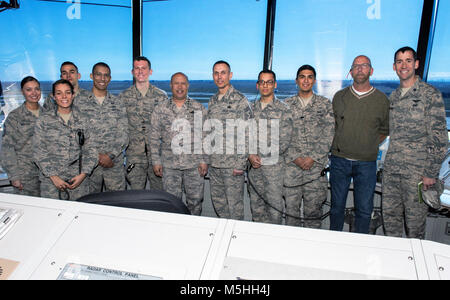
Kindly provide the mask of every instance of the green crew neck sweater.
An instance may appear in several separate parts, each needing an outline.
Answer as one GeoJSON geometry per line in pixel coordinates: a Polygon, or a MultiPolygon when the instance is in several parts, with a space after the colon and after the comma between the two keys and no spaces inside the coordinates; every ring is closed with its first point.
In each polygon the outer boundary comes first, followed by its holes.
{"type": "Polygon", "coordinates": [[[350,86],[336,93],[333,99],[333,110],[335,118],[335,134],[332,145],[332,155],[349,159],[365,161],[373,161],[377,159],[380,135],[389,135],[389,101],[385,94],[375,88],[367,94],[360,96],[355,93],[350,86]]]}

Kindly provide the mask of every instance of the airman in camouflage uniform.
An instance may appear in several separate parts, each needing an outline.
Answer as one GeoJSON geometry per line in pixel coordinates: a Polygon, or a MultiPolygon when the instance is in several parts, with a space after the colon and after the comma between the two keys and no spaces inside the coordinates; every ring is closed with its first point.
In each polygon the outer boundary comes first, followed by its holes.
{"type": "Polygon", "coordinates": [[[14,188],[14,193],[24,195],[40,197],[40,193],[39,170],[33,160],[32,138],[36,122],[39,115],[42,115],[43,111],[42,107],[38,103],[41,97],[40,84],[35,78],[28,76],[23,79],[21,84],[23,93],[25,97],[25,102],[19,107],[10,112],[7,117],[4,125],[0,158],[1,164],[14,188]],[[37,112],[36,116],[32,111],[37,112]]]}
{"type": "Polygon", "coordinates": [[[292,139],[286,157],[285,181],[286,219],[286,225],[297,226],[301,225],[300,216],[300,209],[303,198],[304,226],[310,228],[321,228],[322,205],[327,200],[328,186],[327,177],[321,175],[322,170],[328,165],[328,156],[334,135],[334,117],[331,103],[327,98],[314,94],[312,90],[316,80],[316,71],[312,66],[304,65],[298,69],[296,81],[299,88],[298,94],[285,100],[292,112],[294,126],[292,139]]]}
{"type": "MultiPolygon", "coordinates": [[[[60,78],[67,80],[73,85],[75,93],[75,97],[73,101],[73,106],[77,106],[79,97],[85,97],[89,95],[89,91],[86,90],[79,87],[79,82],[78,82],[82,75],[78,71],[78,67],[72,62],[66,61],[61,64],[60,71],[60,78]]],[[[51,94],[49,94],[46,98],[43,105],[44,110],[55,110],[57,106],[51,94]]]]}
{"type": "Polygon", "coordinates": [[[245,146],[245,140],[243,145],[237,141],[238,135],[234,135],[234,143],[226,142],[226,124],[240,120],[247,121],[250,115],[250,108],[247,98],[230,84],[232,73],[228,63],[222,61],[214,63],[213,70],[213,79],[219,90],[209,101],[207,119],[206,123],[214,127],[215,121],[218,121],[223,131],[223,145],[218,145],[212,144],[208,146],[209,138],[213,133],[210,134],[208,128],[204,129],[207,134],[204,143],[207,147],[211,146],[215,149],[206,150],[210,157],[210,166],[209,171],[211,195],[211,199],[216,212],[219,217],[242,220],[244,217],[244,206],[243,202],[245,181],[244,172],[247,163],[248,151],[245,146]]]}
{"type": "Polygon", "coordinates": [[[201,215],[204,186],[204,177],[207,172],[208,156],[202,153],[202,126],[207,112],[203,105],[187,96],[189,84],[187,76],[182,73],[175,73],[171,80],[172,98],[159,104],[152,113],[150,141],[151,156],[155,173],[162,176],[164,190],[180,198],[185,190],[187,206],[193,215],[201,215]]]}
{"type": "Polygon", "coordinates": [[[151,116],[154,109],[159,103],[168,100],[167,94],[161,90],[149,83],[149,77],[152,73],[150,61],[144,57],[136,57],[133,63],[133,68],[132,72],[135,79],[136,83],[119,95],[126,107],[129,127],[129,145],[126,151],[127,163],[127,173],[126,175],[132,189],[145,189],[146,183],[148,178],[150,182],[150,188],[161,190],[163,189],[161,177],[156,176],[153,171],[150,151],[149,138],[151,126],[151,116]]]}
{"type": "Polygon", "coordinates": [[[86,97],[80,97],[78,101],[78,107],[83,114],[91,120],[91,126],[95,135],[93,137],[96,148],[99,155],[98,165],[94,170],[90,177],[90,193],[97,193],[102,191],[103,181],[105,186],[105,191],[112,191],[125,190],[125,176],[123,152],[128,144],[128,121],[126,115],[126,110],[121,99],[111,94],[107,91],[107,87],[111,79],[110,70],[107,64],[101,63],[97,63],[94,67],[91,76],[94,82],[93,91],[86,97]]]}
{"type": "MultiPolygon", "coordinates": [[[[98,155],[93,144],[90,120],[84,116],[76,109],[70,108],[73,98],[70,98],[70,104],[64,104],[66,109],[70,113],[66,124],[60,110],[47,111],[37,120],[32,143],[34,151],[34,160],[40,170],[41,192],[41,197],[66,200],[75,200],[89,193],[89,186],[87,178],[97,163],[97,159],[98,155]],[[80,147],[79,140],[79,136],[82,132],[84,136],[84,145],[80,147]],[[82,183],[78,178],[82,176],[82,183]],[[77,185],[73,181],[78,181],[77,185]]],[[[55,93],[55,86],[69,86],[70,82],[63,80],[54,83],[54,95],[55,93]]]]}
{"type": "Polygon", "coordinates": [[[257,137],[258,144],[253,145],[249,144],[249,159],[251,166],[248,172],[250,203],[253,221],[260,222],[278,224],[282,224],[283,202],[283,188],[284,170],[286,166],[284,159],[285,153],[290,143],[292,130],[292,115],[287,105],[277,99],[274,94],[274,90],[277,86],[275,72],[268,70],[264,70],[259,73],[257,85],[261,98],[252,104],[253,119],[258,130],[250,135],[257,137]],[[252,148],[256,148],[255,153],[252,148]]]}
{"type": "Polygon", "coordinates": [[[408,47],[403,47],[397,51],[395,55],[394,68],[400,80],[400,87],[390,95],[390,142],[384,163],[382,192],[383,192],[382,206],[385,231],[386,235],[401,237],[405,223],[407,237],[423,239],[425,235],[426,220],[428,207],[425,203],[420,203],[418,199],[418,183],[422,181],[425,189],[430,188],[437,180],[448,146],[445,111],[442,95],[437,89],[421,80],[415,73],[419,65],[415,51],[408,47]]]}

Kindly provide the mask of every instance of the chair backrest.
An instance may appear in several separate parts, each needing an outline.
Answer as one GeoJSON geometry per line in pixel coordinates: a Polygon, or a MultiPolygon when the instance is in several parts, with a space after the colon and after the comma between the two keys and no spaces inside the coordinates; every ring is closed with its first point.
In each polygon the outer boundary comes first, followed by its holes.
{"type": "Polygon", "coordinates": [[[86,195],[76,200],[80,202],[129,208],[166,212],[185,214],[190,214],[189,210],[180,198],[164,191],[156,190],[129,190],[125,191],[104,192],[86,195]]]}

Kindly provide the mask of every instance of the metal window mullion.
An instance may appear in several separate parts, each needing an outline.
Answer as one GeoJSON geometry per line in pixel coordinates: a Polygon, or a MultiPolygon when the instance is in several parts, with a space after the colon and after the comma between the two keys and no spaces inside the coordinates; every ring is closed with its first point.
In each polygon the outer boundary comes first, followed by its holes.
{"type": "Polygon", "coordinates": [[[132,40],[133,48],[132,59],[137,56],[143,55],[142,54],[142,21],[143,1],[141,0],[131,0],[132,4],[132,40]]]}
{"type": "Polygon", "coordinates": [[[267,5],[266,29],[265,38],[265,45],[264,54],[263,69],[267,69],[272,70],[273,48],[273,40],[274,34],[275,18],[276,4],[276,0],[268,0],[267,5]]]}
{"type": "Polygon", "coordinates": [[[422,77],[423,81],[427,81],[429,67],[434,39],[438,9],[439,4],[439,0],[424,0],[419,38],[417,48],[417,53],[419,58],[421,62],[417,71],[417,74],[422,77]]]}

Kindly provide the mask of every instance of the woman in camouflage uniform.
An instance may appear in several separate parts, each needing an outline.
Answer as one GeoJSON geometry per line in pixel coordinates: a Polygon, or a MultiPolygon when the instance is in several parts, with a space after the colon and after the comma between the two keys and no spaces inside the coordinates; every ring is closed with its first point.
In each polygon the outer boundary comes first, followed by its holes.
{"type": "Polygon", "coordinates": [[[27,76],[22,80],[21,85],[22,92],[25,98],[25,102],[19,107],[9,113],[4,126],[2,142],[2,150],[0,156],[0,163],[7,174],[16,194],[32,196],[40,196],[40,191],[39,174],[38,169],[32,158],[33,154],[31,139],[33,135],[36,122],[38,118],[42,113],[42,109],[38,102],[41,97],[40,83],[37,79],[31,76],[27,76]]]}
{"type": "Polygon", "coordinates": [[[90,140],[89,120],[80,113],[76,108],[72,109],[72,105],[74,97],[74,88],[70,82],[64,79],[56,81],[53,85],[53,94],[57,105],[57,109],[44,112],[37,122],[35,129],[35,133],[33,137],[34,159],[40,170],[41,190],[41,196],[44,197],[65,200],[75,200],[89,193],[89,186],[86,177],[91,173],[97,162],[98,155],[90,140]]]}

